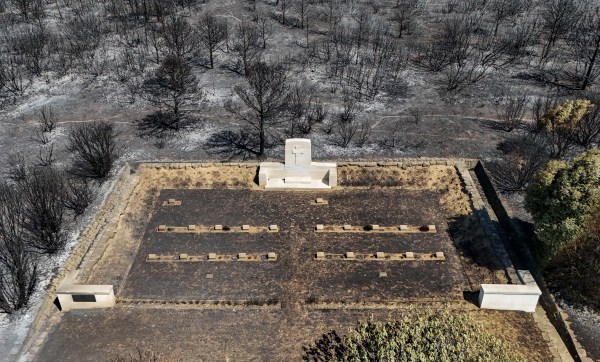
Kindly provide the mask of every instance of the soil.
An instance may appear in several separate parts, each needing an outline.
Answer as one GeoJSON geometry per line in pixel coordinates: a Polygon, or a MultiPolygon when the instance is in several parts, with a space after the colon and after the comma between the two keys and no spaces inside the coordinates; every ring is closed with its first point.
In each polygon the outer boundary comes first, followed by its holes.
{"type": "MultiPolygon", "coordinates": [[[[480,227],[466,210],[468,202],[453,167],[433,166],[396,169],[374,168],[383,175],[402,171],[401,180],[416,179],[412,185],[375,186],[371,188],[346,186],[332,191],[312,192],[283,192],[258,190],[251,182],[257,169],[241,167],[211,167],[195,169],[167,169],[139,168],[134,176],[140,178],[116,231],[124,237],[114,238],[95,268],[88,282],[105,282],[127,274],[117,289],[117,299],[169,301],[161,307],[154,304],[119,303],[108,311],[67,311],[51,332],[39,355],[42,360],[79,361],[105,359],[107,353],[124,354],[139,348],[158,351],[169,360],[197,361],[202,360],[300,360],[303,347],[331,329],[344,331],[358,320],[373,316],[378,319],[392,318],[413,304],[433,308],[446,306],[470,313],[489,330],[521,346],[529,361],[545,361],[552,358],[546,342],[530,314],[479,310],[470,300],[469,296],[481,282],[500,279],[501,269],[495,260],[487,259],[489,248],[480,227]],[[144,261],[149,253],[187,254],[262,252],[277,251],[279,261],[248,263],[235,262],[153,263],[144,261]],[[329,253],[360,252],[445,252],[446,261],[386,261],[382,262],[316,261],[313,256],[317,250],[329,253]],[[314,233],[313,228],[317,224],[436,225],[438,233],[314,233]],[[262,226],[277,224],[281,230],[276,233],[181,233],[156,231],[159,224],[176,225],[243,225],[262,226]],[[189,301],[220,300],[215,309],[194,307],[189,301]],[[183,201],[179,206],[162,206],[169,197],[183,201]],[[311,202],[321,196],[329,203],[317,206],[311,202]],[[236,302],[251,299],[254,308],[236,302]],[[378,277],[381,271],[387,272],[388,277],[378,277]]],[[[363,174],[362,170],[349,168],[343,173],[342,184],[361,180],[354,173],[363,174]]]]}

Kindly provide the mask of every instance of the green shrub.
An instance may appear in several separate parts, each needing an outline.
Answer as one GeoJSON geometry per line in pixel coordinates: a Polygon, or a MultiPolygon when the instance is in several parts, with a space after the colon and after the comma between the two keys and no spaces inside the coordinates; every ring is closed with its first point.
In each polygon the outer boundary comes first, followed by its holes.
{"type": "Polygon", "coordinates": [[[472,322],[466,314],[443,309],[436,311],[426,311],[408,310],[399,320],[384,322],[368,321],[359,323],[344,336],[340,336],[334,331],[329,332],[313,345],[305,348],[304,360],[309,361],[420,361],[518,361],[523,359],[516,350],[515,346],[490,334],[481,326],[472,322]]]}
{"type": "Polygon", "coordinates": [[[595,310],[600,311],[600,269],[600,207],[597,207],[591,214],[584,226],[580,236],[574,240],[564,245],[556,255],[551,258],[545,271],[545,275],[551,290],[558,293],[561,298],[572,304],[585,305],[595,310]]]}
{"type": "Polygon", "coordinates": [[[575,158],[570,162],[552,161],[541,171],[537,175],[533,183],[528,187],[525,202],[526,209],[532,214],[534,220],[537,239],[536,246],[536,253],[542,262],[546,263],[560,248],[580,235],[581,229],[590,212],[595,206],[600,205],[600,150],[592,149],[575,158]]]}

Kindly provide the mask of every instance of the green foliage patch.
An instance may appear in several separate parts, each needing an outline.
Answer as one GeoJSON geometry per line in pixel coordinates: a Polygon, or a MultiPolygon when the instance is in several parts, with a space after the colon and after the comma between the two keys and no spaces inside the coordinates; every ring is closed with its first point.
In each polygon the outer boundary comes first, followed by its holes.
{"type": "Polygon", "coordinates": [[[424,311],[410,309],[400,318],[394,321],[380,322],[372,320],[359,322],[344,336],[339,336],[336,331],[329,332],[312,345],[305,347],[304,361],[417,361],[421,362],[432,361],[440,362],[449,361],[519,361],[523,358],[516,350],[514,345],[488,333],[481,325],[474,323],[465,313],[458,313],[445,309],[434,311],[428,310],[424,311]]]}

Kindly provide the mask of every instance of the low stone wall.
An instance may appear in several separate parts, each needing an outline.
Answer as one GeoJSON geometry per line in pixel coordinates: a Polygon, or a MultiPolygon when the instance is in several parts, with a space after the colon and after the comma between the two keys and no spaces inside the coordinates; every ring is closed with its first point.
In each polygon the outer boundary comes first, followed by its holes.
{"type": "Polygon", "coordinates": [[[79,240],[66,261],[49,284],[46,290],[46,296],[37,312],[22,346],[22,352],[31,342],[32,338],[55,312],[57,307],[54,303],[56,296],[56,290],[65,278],[68,272],[79,268],[93,243],[102,231],[104,227],[114,216],[111,211],[119,201],[119,192],[123,187],[130,173],[130,167],[127,163],[119,170],[115,179],[111,187],[109,187],[100,203],[100,207],[96,212],[91,222],[80,235],[78,239],[79,240]]]}
{"type": "Polygon", "coordinates": [[[581,361],[585,359],[584,350],[574,336],[574,334],[566,322],[566,314],[560,310],[545,283],[540,269],[534,259],[528,247],[528,238],[524,232],[511,216],[509,211],[505,207],[501,200],[501,198],[494,187],[488,172],[483,164],[479,160],[474,166],[474,171],[480,184],[484,191],[486,197],[503,228],[509,237],[509,242],[512,248],[517,250],[523,264],[525,264],[532,274],[542,292],[539,302],[544,309],[550,321],[559,334],[575,361],[581,361]]]}
{"type": "MultiPolygon", "coordinates": [[[[389,159],[382,161],[343,161],[336,162],[338,167],[354,166],[365,167],[386,167],[393,166],[402,167],[425,166],[439,165],[452,166],[459,164],[463,164],[468,168],[473,168],[478,164],[479,160],[475,159],[463,158],[400,158],[396,159],[389,159]]],[[[134,164],[140,167],[144,168],[167,169],[192,169],[212,167],[244,167],[246,168],[259,167],[260,162],[172,162],[168,161],[162,162],[156,162],[139,162],[134,164]]]]}

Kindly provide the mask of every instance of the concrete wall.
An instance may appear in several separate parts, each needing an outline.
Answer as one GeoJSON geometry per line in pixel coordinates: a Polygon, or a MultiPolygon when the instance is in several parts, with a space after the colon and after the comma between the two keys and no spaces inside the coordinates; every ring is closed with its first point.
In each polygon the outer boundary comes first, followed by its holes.
{"type": "Polygon", "coordinates": [[[73,309],[85,309],[106,308],[113,307],[116,302],[114,293],[114,289],[112,285],[81,285],[75,283],[80,270],[73,270],[68,273],[60,285],[56,288],[56,293],[60,303],[62,311],[67,311],[73,309]],[[85,301],[80,300],[85,299],[85,301]]]}

